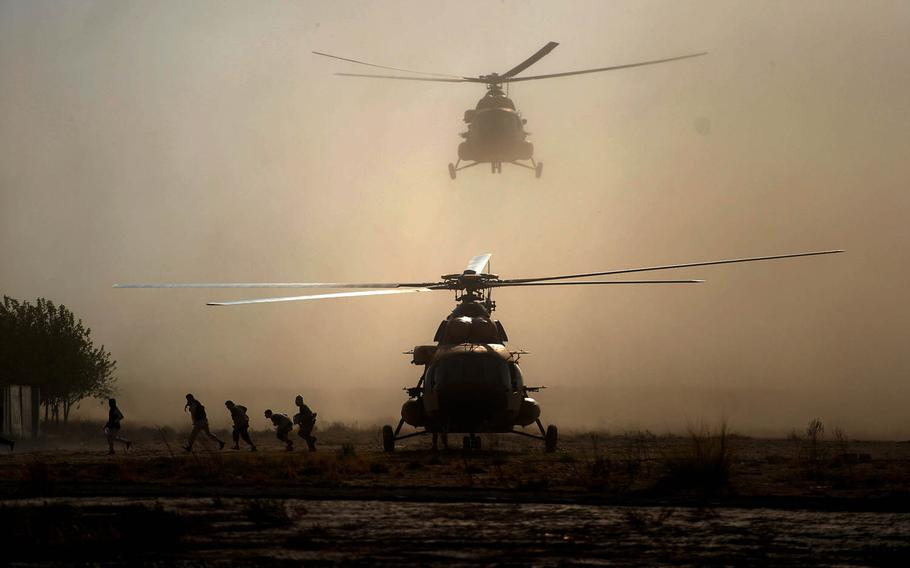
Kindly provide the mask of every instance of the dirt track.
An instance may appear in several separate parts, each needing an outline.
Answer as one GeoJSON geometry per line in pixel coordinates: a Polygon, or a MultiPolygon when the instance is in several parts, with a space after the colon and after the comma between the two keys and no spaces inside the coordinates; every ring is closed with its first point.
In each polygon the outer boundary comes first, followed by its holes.
{"type": "MultiPolygon", "coordinates": [[[[207,499],[121,499],[63,499],[17,501],[14,506],[1,509],[7,520],[16,519],[18,527],[39,525],[51,517],[66,524],[66,529],[50,532],[32,528],[31,542],[41,545],[36,558],[52,565],[78,564],[83,561],[156,563],[162,565],[206,565],[229,559],[229,565],[309,565],[358,564],[397,566],[416,563],[423,565],[482,565],[546,566],[619,564],[648,566],[653,565],[765,564],[778,566],[811,564],[864,565],[898,564],[910,551],[910,513],[857,513],[725,508],[719,509],[668,507],[607,507],[584,505],[461,503],[425,503],[378,501],[207,499]]],[[[13,547],[11,559],[14,565],[36,559],[35,549],[13,547]]]]}

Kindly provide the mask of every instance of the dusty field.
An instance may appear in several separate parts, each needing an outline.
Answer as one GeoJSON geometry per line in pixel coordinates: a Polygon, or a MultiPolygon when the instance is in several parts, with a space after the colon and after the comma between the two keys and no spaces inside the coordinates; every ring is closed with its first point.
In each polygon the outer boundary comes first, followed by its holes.
{"type": "Polygon", "coordinates": [[[564,435],[558,452],[546,455],[536,441],[506,436],[485,436],[483,452],[428,451],[429,439],[417,438],[403,442],[394,454],[381,453],[377,433],[334,426],[319,432],[319,452],[285,452],[271,433],[256,433],[261,452],[215,451],[200,445],[190,456],[179,449],[182,439],[173,432],[140,431],[131,451],[108,457],[101,437],[79,436],[18,448],[15,454],[0,453],[0,523],[11,561],[60,565],[137,560],[152,564],[227,565],[368,563],[373,565],[438,564],[564,565],[577,563],[664,564],[803,564],[810,562],[847,565],[898,564],[910,551],[910,444],[897,442],[770,440],[704,435],[673,437],[638,432],[612,436],[602,433],[564,435]]]}

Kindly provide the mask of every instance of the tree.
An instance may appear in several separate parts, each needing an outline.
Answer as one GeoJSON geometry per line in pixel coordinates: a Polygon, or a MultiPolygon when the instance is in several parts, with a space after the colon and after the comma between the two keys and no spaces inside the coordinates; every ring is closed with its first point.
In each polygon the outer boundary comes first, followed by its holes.
{"type": "Polygon", "coordinates": [[[57,306],[49,300],[40,298],[33,304],[4,296],[0,309],[0,383],[14,383],[36,385],[41,388],[41,402],[45,408],[45,420],[52,418],[59,423],[61,416],[65,423],[73,406],[85,398],[108,398],[114,391],[116,362],[104,346],[96,347],[91,340],[91,330],[64,305],[57,306]]]}

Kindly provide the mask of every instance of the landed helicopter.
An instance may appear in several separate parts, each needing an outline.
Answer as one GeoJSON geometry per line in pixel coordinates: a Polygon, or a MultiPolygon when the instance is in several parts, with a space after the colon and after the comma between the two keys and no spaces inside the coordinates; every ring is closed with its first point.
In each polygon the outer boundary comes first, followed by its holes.
{"type": "Polygon", "coordinates": [[[529,278],[505,279],[487,271],[492,254],[474,256],[462,272],[440,276],[438,281],[414,283],[234,283],[208,284],[114,284],[115,288],[295,288],[366,289],[358,291],[207,303],[213,306],[226,306],[441,291],[455,292],[456,307],[439,325],[432,344],[416,346],[411,352],[413,364],[424,367],[416,386],[405,389],[409,398],[402,406],[400,420],[396,428],[386,424],[382,429],[383,450],[393,452],[396,442],[413,436],[433,435],[435,449],[437,437],[441,435],[446,445],[448,433],[464,433],[463,446],[465,450],[480,450],[481,443],[478,433],[513,433],[543,441],[547,452],[556,451],[559,431],[555,425],[542,426],[539,404],[529,395],[543,388],[526,386],[518,361],[523,352],[505,348],[508,337],[501,322],[491,317],[496,305],[491,296],[492,289],[531,286],[662,284],[696,284],[703,280],[581,280],[592,277],[833,254],[843,250],[828,250],[757,257],[741,258],[529,278]],[[405,423],[421,430],[401,435],[401,429],[405,423]],[[533,425],[537,426],[540,434],[533,434],[519,429],[533,425]]]}
{"type": "Polygon", "coordinates": [[[314,54],[357,64],[428,76],[423,77],[345,73],[335,73],[340,76],[420,81],[485,84],[487,92],[474,109],[465,110],[463,121],[467,124],[467,131],[460,134],[466,140],[458,146],[458,162],[448,164],[449,175],[454,180],[458,171],[485,163],[491,164],[491,173],[501,173],[503,162],[533,170],[537,178],[541,177],[543,164],[533,158],[533,144],[527,140],[529,134],[524,127],[527,122],[521,115],[503,87],[515,82],[554,78],[644,66],[702,56],[708,52],[697,53],[662,59],[590,69],[533,76],[516,77],[523,71],[551,52],[559,44],[551,41],[530,57],[502,74],[494,73],[472,77],[423,72],[376,64],[315,51],[314,54]]]}

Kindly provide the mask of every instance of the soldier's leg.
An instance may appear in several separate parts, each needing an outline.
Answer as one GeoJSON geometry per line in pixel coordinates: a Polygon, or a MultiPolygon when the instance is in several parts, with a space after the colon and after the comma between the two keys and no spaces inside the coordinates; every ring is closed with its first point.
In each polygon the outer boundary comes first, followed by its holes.
{"type": "MultiPolygon", "coordinates": [[[[113,440],[125,445],[128,449],[132,443],[128,439],[124,438],[119,435],[119,429],[112,430],[113,440]]],[[[113,446],[112,442],[110,446],[113,446]]]]}
{"type": "Polygon", "coordinates": [[[256,447],[252,441],[250,436],[248,427],[244,427],[239,433],[243,440],[251,447],[254,451],[256,447]]]}
{"type": "Polygon", "coordinates": [[[219,444],[220,449],[224,449],[223,448],[226,444],[211,432],[207,420],[206,420],[203,425],[202,429],[208,438],[219,444]]]}
{"type": "Polygon", "coordinates": [[[306,440],[308,447],[311,452],[316,450],[315,442],[316,444],[316,437],[312,435],[312,431],[314,427],[315,423],[310,423],[302,426],[300,432],[302,437],[306,440]]]}
{"type": "Polygon", "coordinates": [[[237,426],[233,426],[232,437],[234,444],[231,448],[235,450],[239,450],[239,441],[241,434],[240,430],[237,426]]]}
{"type": "Polygon", "coordinates": [[[15,443],[12,441],[2,437],[0,437],[0,444],[5,445],[9,447],[11,452],[13,450],[15,443]]]}
{"type": "Polygon", "coordinates": [[[188,440],[187,445],[184,449],[191,451],[197,437],[202,428],[203,424],[200,422],[194,422],[193,427],[188,440]]]}
{"type": "Polygon", "coordinates": [[[293,448],[293,442],[287,437],[291,430],[283,428],[276,431],[276,433],[278,438],[286,444],[286,449],[290,452],[293,448]]]}
{"type": "Polygon", "coordinates": [[[116,436],[114,431],[108,427],[104,429],[105,436],[109,446],[109,450],[108,455],[115,454],[114,447],[114,441],[116,436]]]}

